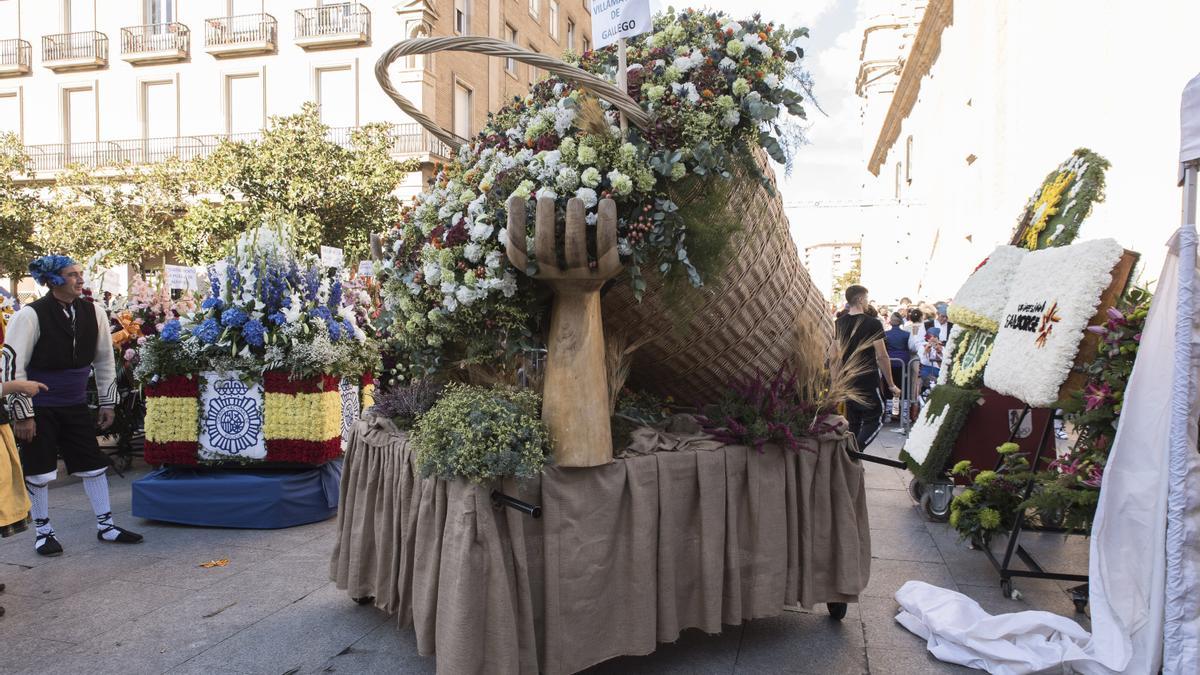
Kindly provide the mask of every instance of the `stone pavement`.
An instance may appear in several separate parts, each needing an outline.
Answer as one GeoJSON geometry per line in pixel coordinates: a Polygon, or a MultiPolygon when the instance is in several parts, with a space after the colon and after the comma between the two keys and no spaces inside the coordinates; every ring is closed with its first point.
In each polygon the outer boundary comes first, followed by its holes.
{"type": "MultiPolygon", "coordinates": [[[[88,501],[76,478],[61,479],[51,490],[52,521],[67,552],[59,558],[41,559],[32,552],[32,532],[0,541],[0,580],[9,587],[0,600],[8,612],[0,621],[0,672],[9,673],[304,673],[433,673],[435,659],[417,656],[411,629],[398,630],[395,620],[372,608],[357,606],[327,578],[335,521],[276,531],[204,529],[141,521],[130,516],[130,481],[145,473],[145,466],[123,478],[112,476],[113,507],[117,521],[147,535],[143,545],[123,546],[98,543],[88,501]],[[201,562],[229,558],[227,567],[199,568],[201,562]]],[[[619,658],[592,669],[588,673],[933,673],[970,671],[928,657],[923,642],[895,623],[894,590],[911,578],[966,592],[991,612],[1043,609],[1078,619],[1063,582],[1020,580],[1021,601],[1003,599],[996,574],[984,555],[959,542],[947,525],[924,522],[906,493],[907,473],[887,467],[867,464],[873,557],[871,583],[841,623],[829,619],[823,607],[750,622],[713,637],[693,630],[649,656],[619,658]]],[[[1087,541],[1051,535],[1032,541],[1044,564],[1067,571],[1086,571],[1087,541]]],[[[889,428],[871,448],[872,453],[895,457],[903,438],[889,428]]]]}

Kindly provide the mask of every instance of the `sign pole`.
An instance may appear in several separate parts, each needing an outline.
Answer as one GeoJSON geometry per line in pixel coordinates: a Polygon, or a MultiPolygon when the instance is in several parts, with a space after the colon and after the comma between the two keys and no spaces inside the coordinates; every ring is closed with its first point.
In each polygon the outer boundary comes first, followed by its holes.
{"type": "MultiPolygon", "coordinates": [[[[618,54],[617,79],[618,88],[627,95],[627,68],[626,39],[622,36],[617,42],[618,54]]],[[[627,122],[623,112],[618,111],[620,129],[623,142],[627,132],[627,122]]]]}

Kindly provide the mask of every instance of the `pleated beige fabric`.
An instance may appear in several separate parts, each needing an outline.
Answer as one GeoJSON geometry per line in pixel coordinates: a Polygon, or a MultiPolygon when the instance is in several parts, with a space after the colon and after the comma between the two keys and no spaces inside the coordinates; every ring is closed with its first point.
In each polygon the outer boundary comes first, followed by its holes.
{"type": "Polygon", "coordinates": [[[413,447],[389,422],[369,415],[353,429],[344,465],[337,542],[331,565],[331,578],[354,597],[374,596],[376,606],[397,614],[401,625],[413,624],[420,653],[436,654],[440,673],[572,673],[620,654],[646,654],[691,626],[716,634],[725,625],[780,614],[784,605],[855,601],[869,578],[870,548],[863,470],[844,450],[851,437],[837,434],[814,443],[814,451],[788,452],[769,445],[762,453],[740,446],[723,446],[704,436],[656,432],[642,435],[638,451],[599,468],[581,469],[548,468],[540,479],[496,485],[508,494],[543,506],[542,520],[491,506],[489,486],[421,479],[415,474],[413,447]]]}

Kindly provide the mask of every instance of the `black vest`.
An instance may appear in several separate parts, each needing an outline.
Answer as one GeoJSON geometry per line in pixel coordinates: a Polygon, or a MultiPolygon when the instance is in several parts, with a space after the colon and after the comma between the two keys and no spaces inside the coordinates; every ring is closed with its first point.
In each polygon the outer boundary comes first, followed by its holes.
{"type": "Polygon", "coordinates": [[[39,321],[40,336],[33,348],[27,368],[39,370],[60,370],[78,368],[93,365],[99,335],[95,306],[90,302],[81,298],[75,300],[73,304],[75,316],[74,325],[63,309],[63,305],[50,293],[28,304],[36,311],[39,321]]]}

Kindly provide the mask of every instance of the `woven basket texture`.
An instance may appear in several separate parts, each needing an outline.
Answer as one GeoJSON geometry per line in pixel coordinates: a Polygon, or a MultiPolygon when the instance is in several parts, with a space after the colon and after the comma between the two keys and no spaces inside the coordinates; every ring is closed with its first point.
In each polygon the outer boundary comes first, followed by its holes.
{"type": "MultiPolygon", "coordinates": [[[[802,346],[818,340],[821,347],[832,339],[833,327],[822,295],[802,265],[790,233],[779,190],[768,191],[759,181],[742,170],[733,172],[733,186],[723,210],[743,225],[729,245],[722,274],[706,280],[703,287],[685,289],[682,305],[693,308],[683,322],[667,307],[663,279],[656,274],[646,274],[647,289],[638,303],[626,278],[605,293],[602,304],[606,331],[626,333],[630,343],[645,342],[634,354],[629,384],[686,402],[707,402],[716,399],[734,379],[759,373],[772,375],[783,366],[793,366],[802,346]]],[[[754,158],[760,169],[774,183],[774,173],[763,151],[757,149],[754,158]]],[[[680,205],[702,198],[699,194],[675,195],[680,205]]]]}

